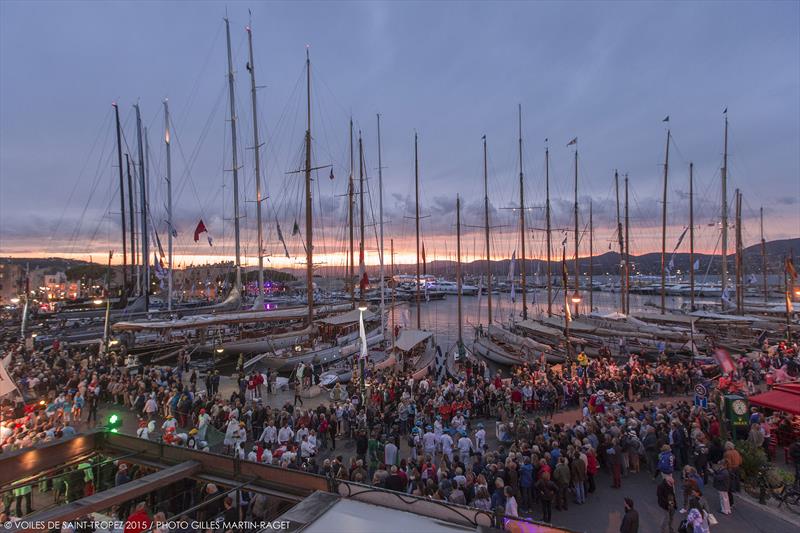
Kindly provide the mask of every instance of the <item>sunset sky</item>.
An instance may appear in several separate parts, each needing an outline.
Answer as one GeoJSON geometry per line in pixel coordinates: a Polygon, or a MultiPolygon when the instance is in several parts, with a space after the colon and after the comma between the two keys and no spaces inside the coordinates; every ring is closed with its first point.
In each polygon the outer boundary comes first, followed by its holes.
{"type": "MultiPolygon", "coordinates": [[[[99,260],[110,248],[121,261],[118,183],[112,102],[119,102],[126,151],[137,157],[133,103],[140,103],[150,145],[150,216],[166,249],[166,195],[163,102],[168,97],[172,119],[172,162],[176,264],[189,265],[233,257],[231,152],[224,15],[230,18],[236,79],[243,253],[248,264],[256,264],[254,151],[245,26],[252,11],[263,169],[265,249],[270,267],[302,266],[304,226],[302,173],[305,120],[305,49],[311,46],[313,166],[332,166],[314,173],[315,261],[332,266],[344,263],[347,233],[348,117],[363,136],[367,182],[367,263],[377,263],[378,171],[376,113],[381,113],[386,258],[394,238],[397,263],[414,262],[413,135],[419,133],[422,233],[428,260],[455,258],[455,194],[462,195],[463,248],[466,261],[483,255],[483,169],[481,136],[487,135],[493,257],[506,259],[518,245],[518,179],[517,104],[522,106],[528,256],[544,256],[544,146],[550,147],[554,247],[572,250],[573,138],[578,136],[580,227],[585,230],[592,201],[595,254],[608,251],[615,225],[614,169],[630,176],[632,253],[660,250],[661,198],[666,127],[672,128],[668,190],[668,251],[673,249],[688,219],[688,164],[694,161],[697,249],[718,252],[724,107],[730,120],[729,199],[732,223],[734,189],[742,189],[745,245],[759,241],[758,210],[764,206],[766,239],[800,237],[800,2],[673,3],[589,2],[394,2],[226,2],[0,2],[0,256],[61,256],[99,260]],[[193,229],[202,217],[215,243],[193,242],[193,229]],[[278,223],[287,242],[288,260],[276,234],[278,223]],[[296,220],[301,234],[291,235],[296,220]]],[[[582,237],[581,254],[588,254],[588,237],[582,237]]]]}

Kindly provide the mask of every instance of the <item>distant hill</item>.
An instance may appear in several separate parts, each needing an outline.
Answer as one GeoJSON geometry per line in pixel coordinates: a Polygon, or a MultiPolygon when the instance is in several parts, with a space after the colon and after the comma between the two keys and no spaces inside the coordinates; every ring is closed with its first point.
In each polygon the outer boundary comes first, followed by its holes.
{"type": "MultiPolygon", "coordinates": [[[[777,274],[783,271],[784,258],[793,254],[797,258],[796,263],[800,261],[800,238],[769,241],[766,245],[767,267],[769,273],[777,274]]],[[[84,261],[53,257],[51,258],[0,258],[0,262],[7,262],[24,266],[29,263],[32,271],[41,267],[56,272],[94,264],[84,261]]],[[[620,253],[610,251],[594,257],[592,261],[594,274],[617,273],[620,262],[620,253]]],[[[648,253],[638,256],[631,256],[632,262],[639,273],[654,275],[660,273],[661,253],[648,253]]],[[[760,273],[762,268],[761,245],[757,244],[744,248],[744,261],[745,271],[749,273],[760,273]]],[[[715,275],[720,273],[720,255],[714,255],[695,253],[695,259],[700,261],[700,271],[715,275]]],[[[439,260],[426,264],[426,270],[428,274],[452,276],[455,272],[455,261],[439,260]]],[[[464,275],[479,275],[485,273],[486,260],[479,260],[462,265],[464,275]]],[[[688,252],[675,253],[673,260],[675,270],[688,271],[691,265],[688,252]]],[[[276,281],[288,281],[295,278],[289,272],[270,269],[265,269],[265,276],[276,281]]],[[[491,262],[492,274],[500,276],[507,276],[509,269],[509,259],[491,262]]],[[[527,273],[545,272],[547,262],[539,260],[526,260],[526,269],[527,273]]],[[[318,274],[340,275],[342,270],[341,265],[316,268],[318,274]]],[[[395,265],[396,273],[411,273],[416,269],[414,264],[395,265]]],[[[579,262],[580,272],[589,272],[589,257],[580,257],[579,262]]],[[[554,255],[551,266],[555,276],[559,271],[560,256],[554,255]]],[[[735,254],[731,253],[728,258],[728,271],[733,272],[735,261],[735,254]]],[[[371,265],[367,269],[371,276],[377,275],[380,267],[371,265]]],[[[248,267],[245,274],[248,278],[255,275],[254,269],[248,267]]],[[[568,257],[568,269],[571,273],[574,262],[568,257]]],[[[668,253],[667,260],[673,257],[668,253]]],[[[519,263],[516,270],[519,272],[519,263]]]]}
{"type": "MultiPolygon", "coordinates": [[[[783,272],[784,258],[794,253],[795,258],[800,258],[800,238],[770,241],[766,243],[767,269],[772,274],[783,272]]],[[[606,252],[592,258],[593,274],[617,273],[620,263],[620,254],[616,252],[606,252]]],[[[638,256],[631,256],[631,260],[639,273],[654,275],[660,273],[661,258],[660,253],[649,253],[638,256]]],[[[745,271],[760,273],[762,268],[761,245],[757,244],[744,248],[744,261],[745,271]]],[[[719,274],[721,266],[720,256],[696,253],[694,259],[700,261],[701,271],[714,275],[719,274]]],[[[435,275],[453,275],[455,271],[455,261],[433,261],[426,265],[427,273],[435,275]]],[[[688,253],[676,253],[674,259],[668,250],[667,260],[673,259],[675,270],[688,271],[691,265],[688,253]]],[[[486,272],[486,260],[478,260],[461,266],[465,275],[480,275],[486,272]]],[[[507,276],[509,269],[509,259],[490,262],[493,275],[507,276]]],[[[526,272],[530,274],[538,271],[543,274],[546,269],[546,261],[536,260],[526,260],[526,272]]],[[[560,254],[554,254],[551,268],[555,276],[559,273],[560,254]]],[[[589,272],[589,257],[580,257],[579,268],[581,272],[589,272]]],[[[396,272],[405,273],[413,272],[415,265],[395,265],[396,272]]],[[[728,257],[728,272],[733,273],[735,261],[735,254],[731,253],[728,257]]],[[[573,272],[574,261],[568,255],[568,271],[573,272]]],[[[377,274],[379,268],[372,266],[368,269],[371,275],[377,274]]],[[[520,265],[515,269],[518,273],[520,265]]]]}

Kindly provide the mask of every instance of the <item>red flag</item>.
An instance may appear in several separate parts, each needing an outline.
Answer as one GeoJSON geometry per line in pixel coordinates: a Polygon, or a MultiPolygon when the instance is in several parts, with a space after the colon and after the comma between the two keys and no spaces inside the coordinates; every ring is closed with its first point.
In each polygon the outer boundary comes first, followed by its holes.
{"type": "Polygon", "coordinates": [[[713,356],[719,365],[723,373],[725,374],[734,372],[736,368],[733,360],[730,354],[726,350],[722,349],[717,349],[713,352],[713,356]]]}
{"type": "Polygon", "coordinates": [[[201,219],[196,227],[195,231],[194,232],[194,241],[198,243],[201,232],[202,233],[207,232],[207,229],[202,219],[201,219]]]}

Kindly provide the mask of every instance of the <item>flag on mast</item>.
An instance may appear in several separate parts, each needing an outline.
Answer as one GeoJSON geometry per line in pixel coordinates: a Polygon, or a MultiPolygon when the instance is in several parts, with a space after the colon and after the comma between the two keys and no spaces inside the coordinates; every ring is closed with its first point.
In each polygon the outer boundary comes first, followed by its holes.
{"type": "Polygon", "coordinates": [[[576,145],[578,141],[578,139],[579,138],[575,137],[568,143],[567,142],[567,146],[576,145]]]}
{"type": "Polygon", "coordinates": [[[198,223],[194,232],[194,241],[198,243],[200,235],[201,234],[208,231],[202,219],[200,219],[199,223],[198,223]]]}

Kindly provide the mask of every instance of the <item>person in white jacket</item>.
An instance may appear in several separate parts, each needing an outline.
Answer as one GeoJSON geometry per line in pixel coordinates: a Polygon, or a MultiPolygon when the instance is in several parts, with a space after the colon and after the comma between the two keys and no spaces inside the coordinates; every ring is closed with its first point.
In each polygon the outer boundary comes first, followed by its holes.
{"type": "Polygon", "coordinates": [[[202,441],[206,440],[207,433],[209,425],[210,425],[211,417],[207,414],[205,409],[201,408],[199,412],[198,419],[198,427],[197,425],[198,432],[197,436],[198,440],[202,441]]]}

